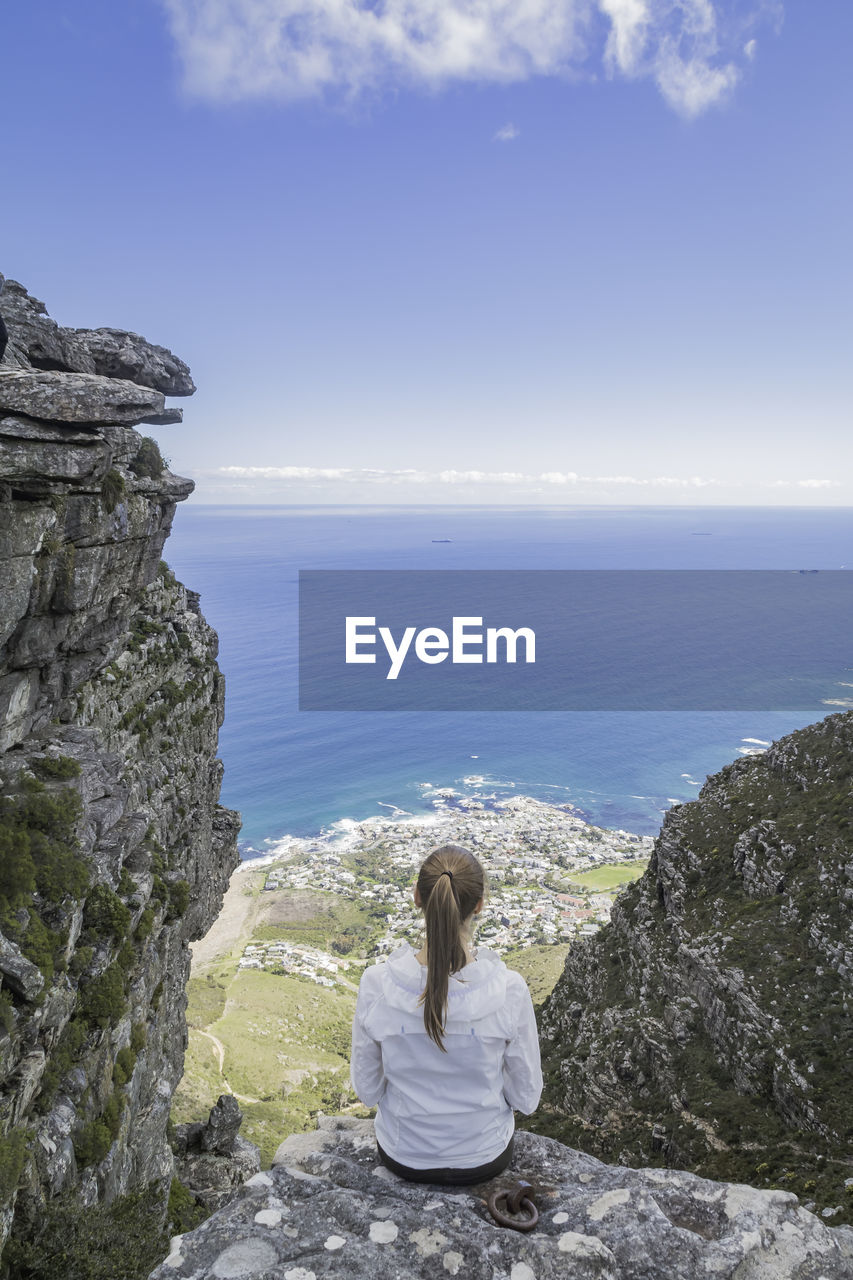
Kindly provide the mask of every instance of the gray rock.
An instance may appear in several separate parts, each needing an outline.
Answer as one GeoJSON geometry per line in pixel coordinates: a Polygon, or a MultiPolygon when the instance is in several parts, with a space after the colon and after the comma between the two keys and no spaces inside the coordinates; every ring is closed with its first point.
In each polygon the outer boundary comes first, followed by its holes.
{"type": "Polygon", "coordinates": [[[125,379],[140,385],[158,390],[168,395],[191,396],[196,388],[187,365],[165,348],[150,343],[135,333],[109,328],[91,330],[79,329],[62,331],[70,335],[91,360],[95,373],[106,377],[125,379]]]}
{"type": "Polygon", "coordinates": [[[56,422],[75,423],[118,423],[132,426],[144,423],[162,424],[182,421],[181,409],[166,410],[163,394],[122,379],[106,379],[94,374],[32,369],[4,369],[0,373],[0,411],[56,422]]]}
{"type": "Polygon", "coordinates": [[[63,328],[50,318],[43,303],[32,296],[16,281],[5,281],[5,288],[0,277],[0,287],[3,291],[1,308],[11,338],[5,361],[9,366],[91,374],[121,379],[171,395],[192,395],[195,388],[188,366],[165,348],[148,342],[138,334],[111,328],[85,329],[63,328]]]}
{"type": "Polygon", "coordinates": [[[211,1108],[207,1122],[198,1122],[176,1126],[173,1147],[177,1154],[184,1155],[191,1152],[208,1152],[219,1155],[230,1155],[235,1146],[243,1116],[236,1098],[231,1094],[222,1094],[215,1105],[211,1108]]]}
{"type": "Polygon", "coordinates": [[[774,743],[764,754],[739,759],[707,779],[697,799],[667,811],[647,872],[616,900],[608,927],[572,946],[565,967],[539,1018],[547,1090],[537,1125],[555,1124],[564,1140],[602,1157],[634,1165],[656,1158],[676,1166],[772,1182],[782,1176],[795,1191],[817,1182],[820,1207],[836,1204],[853,1121],[853,895],[853,848],[850,837],[853,713],[831,715],[774,743]]]}
{"type": "Polygon", "coordinates": [[[44,303],[29,294],[25,288],[15,280],[6,280],[3,286],[0,304],[9,333],[9,342],[4,359],[5,365],[11,367],[53,369],[91,373],[95,372],[93,360],[82,351],[69,344],[59,327],[48,315],[44,303]]]}
{"type": "Polygon", "coordinates": [[[231,1154],[237,1139],[243,1116],[236,1098],[230,1094],[222,1094],[210,1112],[207,1124],[201,1136],[201,1150],[223,1155],[231,1154]]]}
{"type": "Polygon", "coordinates": [[[27,1001],[33,1001],[44,986],[44,978],[39,968],[25,957],[15,943],[0,934],[0,973],[5,984],[13,991],[27,1001]]]}
{"type": "Polygon", "coordinates": [[[610,1167],[546,1138],[519,1132],[511,1170],[494,1181],[472,1188],[438,1187],[404,1182],[378,1164],[372,1122],[343,1117],[323,1118],[317,1133],[293,1135],[280,1146],[272,1168],[251,1178],[234,1200],[193,1231],[174,1239],[169,1257],[151,1273],[150,1279],[312,1280],[330,1275],[389,1280],[455,1275],[472,1280],[547,1280],[566,1277],[602,1280],[746,1280],[848,1280],[853,1271],[853,1231],[831,1228],[800,1207],[794,1195],[712,1182],[681,1172],[610,1167]],[[540,1215],[539,1225],[527,1235],[500,1227],[491,1218],[486,1203],[489,1192],[513,1184],[520,1176],[531,1184],[540,1215]]]}
{"type": "MultiPolygon", "coordinates": [[[[9,281],[0,301],[10,338],[0,375],[0,531],[0,796],[19,796],[29,773],[41,778],[46,801],[70,787],[79,797],[80,817],[63,835],[76,842],[75,859],[88,869],[91,884],[119,893],[129,910],[133,952],[123,954],[124,994],[108,1025],[91,1027],[79,1007],[89,985],[117,964],[121,943],[109,928],[94,938],[84,926],[86,888],[52,903],[35,894],[30,905],[64,945],[50,981],[9,943],[0,942],[2,982],[19,991],[11,1027],[0,1032],[0,1132],[26,1128],[26,1156],[17,1187],[7,1186],[0,1208],[0,1251],[10,1226],[26,1240],[60,1191],[73,1194],[82,1208],[155,1184],[163,1191],[162,1213],[176,1162],[167,1137],[172,1096],[182,1075],[187,1036],[185,1013],[191,942],[209,930],[236,862],[239,816],[218,806],[223,767],[217,757],[217,733],[223,717],[224,685],[216,663],[217,638],[199,611],[198,599],[159,566],[177,503],[192,491],[192,482],[164,470],[159,476],[137,476],[134,468],[143,440],[130,424],[163,412],[163,387],[190,390],[185,365],[133,335],[61,331],[23,288],[9,281]],[[102,1158],[82,1166],[80,1143],[112,1100],[112,1143],[102,1158]],[[101,376],[95,359],[119,360],[139,381],[101,376]],[[78,765],[53,771],[47,763],[66,757],[78,765]]],[[[219,1203],[259,1166],[258,1150],[237,1136],[226,1115],[211,1144],[231,1147],[228,1156],[199,1151],[209,1203],[219,1203]]],[[[17,920],[27,928],[30,913],[22,908],[17,920]]]]}
{"type": "Polygon", "coordinates": [[[237,1135],[228,1154],[217,1154],[213,1152],[195,1152],[176,1159],[176,1173],[180,1180],[205,1206],[209,1212],[215,1212],[231,1201],[240,1187],[260,1171],[260,1151],[258,1147],[237,1135]]]}
{"type": "Polygon", "coordinates": [[[207,1122],[176,1125],[172,1140],[172,1148],[175,1153],[178,1177],[212,1213],[230,1200],[241,1185],[260,1170],[260,1151],[258,1147],[240,1137],[238,1131],[243,1118],[236,1097],[223,1093],[211,1110],[207,1122]]]}

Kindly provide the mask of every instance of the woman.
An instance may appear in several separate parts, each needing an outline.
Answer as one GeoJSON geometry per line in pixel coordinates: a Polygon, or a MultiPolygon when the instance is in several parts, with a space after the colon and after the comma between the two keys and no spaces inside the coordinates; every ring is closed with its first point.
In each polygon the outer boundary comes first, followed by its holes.
{"type": "Polygon", "coordinates": [[[515,1107],[528,1115],[537,1108],[542,1086],[538,1038],[530,993],[521,975],[508,969],[494,952],[472,946],[472,925],[483,906],[484,874],[478,859],[460,846],[447,845],[433,851],[420,867],[413,900],[424,911],[426,942],[419,952],[404,943],[384,963],[366,969],[360,983],[352,1036],[351,1079],[356,1093],[366,1106],[378,1105],[375,1128],[380,1158],[391,1171],[414,1181],[463,1184],[481,1182],[506,1169],[511,1157],[515,1107]]]}

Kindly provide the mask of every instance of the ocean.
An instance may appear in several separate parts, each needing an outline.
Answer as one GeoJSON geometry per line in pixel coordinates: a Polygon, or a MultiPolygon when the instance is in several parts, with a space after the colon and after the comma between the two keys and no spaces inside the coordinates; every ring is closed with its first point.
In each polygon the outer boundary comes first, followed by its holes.
{"type": "Polygon", "coordinates": [[[853,567],[853,512],[846,508],[452,507],[208,506],[190,503],[179,508],[164,554],[180,580],[201,594],[201,608],[220,636],[219,661],[226,678],[226,718],[219,738],[225,768],[222,802],[242,812],[241,856],[258,857],[285,836],[314,836],[378,814],[427,814],[436,788],[485,797],[520,795],[577,807],[591,823],[654,835],[668,806],[694,797],[706,776],[734,758],[844,706],[846,687],[833,707],[816,695],[813,711],[719,712],[394,711],[314,712],[297,710],[297,574],[304,569],[830,569],[853,567]]]}

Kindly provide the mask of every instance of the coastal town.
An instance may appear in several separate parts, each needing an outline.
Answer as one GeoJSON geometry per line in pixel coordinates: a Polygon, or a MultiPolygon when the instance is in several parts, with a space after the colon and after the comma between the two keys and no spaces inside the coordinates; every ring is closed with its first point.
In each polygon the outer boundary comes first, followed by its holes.
{"type": "MultiPolygon", "coordinates": [[[[640,874],[652,851],[652,837],[590,825],[571,805],[553,805],[525,796],[462,794],[447,788],[429,791],[430,811],[420,815],[393,813],[388,816],[340,823],[313,840],[288,837],[278,843],[266,866],[264,893],[299,890],[319,891],[373,908],[377,926],[362,963],[379,958],[419,933],[422,917],[412,901],[412,887],[419,865],[429,851],[444,843],[462,844],[478,856],[487,873],[488,890],[476,933],[477,941],[501,953],[528,946],[566,943],[595,932],[608,918],[617,889],[640,874]],[[613,875],[592,876],[597,867],[615,871],[613,875]]],[[[288,940],[253,941],[245,946],[239,967],[300,974],[323,986],[352,985],[347,973],[352,960],[312,946],[298,946],[288,940]]],[[[475,786],[485,781],[473,776],[464,781],[475,786]]]]}

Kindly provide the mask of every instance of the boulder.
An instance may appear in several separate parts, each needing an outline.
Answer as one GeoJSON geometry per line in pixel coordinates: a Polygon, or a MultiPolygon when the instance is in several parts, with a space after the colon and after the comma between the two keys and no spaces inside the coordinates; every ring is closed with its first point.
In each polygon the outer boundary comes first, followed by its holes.
{"type": "Polygon", "coordinates": [[[91,360],[95,373],[105,377],[128,380],[138,385],[155,389],[167,395],[185,396],[192,395],[196,389],[187,365],[164,347],[150,343],[138,334],[111,328],[62,330],[63,333],[72,335],[73,339],[91,360]]]}
{"type": "Polygon", "coordinates": [[[207,1121],[176,1126],[172,1142],[179,1178],[212,1213],[232,1199],[237,1189],[260,1170],[260,1149],[238,1135],[243,1116],[236,1098],[230,1094],[222,1094],[211,1110],[207,1121]]]}
{"type": "Polygon", "coordinates": [[[39,967],[26,958],[15,943],[0,934],[0,974],[6,986],[27,1001],[33,1001],[44,986],[44,978],[39,967]]]}

